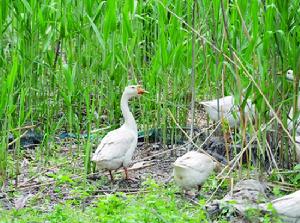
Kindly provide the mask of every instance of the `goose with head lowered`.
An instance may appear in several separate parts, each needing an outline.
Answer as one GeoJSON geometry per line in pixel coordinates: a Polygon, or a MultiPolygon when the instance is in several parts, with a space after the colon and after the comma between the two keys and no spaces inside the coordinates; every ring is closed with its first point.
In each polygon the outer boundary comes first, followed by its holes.
{"type": "Polygon", "coordinates": [[[212,159],[212,158],[205,154],[194,151],[191,151],[176,159],[173,165],[174,167],[173,171],[174,179],[177,185],[181,187],[185,190],[189,190],[196,187],[200,190],[201,186],[205,182],[212,172],[216,166],[216,163],[212,159]]]}
{"type": "Polygon", "coordinates": [[[108,170],[112,181],[113,180],[113,176],[111,171],[123,167],[125,174],[127,180],[128,178],[128,173],[127,169],[132,159],[133,154],[136,148],[138,136],[137,125],[133,115],[130,111],[128,106],[128,102],[131,98],[136,97],[143,94],[148,92],[143,89],[140,85],[132,85],[126,87],[122,95],[121,100],[121,108],[122,114],[124,118],[124,123],[121,127],[110,132],[104,137],[92,157],[92,161],[96,163],[97,167],[100,169],[108,170]]]}
{"type": "MultiPolygon", "coordinates": [[[[273,209],[275,209],[277,213],[283,222],[299,223],[300,221],[300,190],[299,190],[295,192],[276,199],[272,201],[271,202],[273,209]]],[[[269,205],[265,203],[263,204],[259,204],[259,206],[262,210],[267,211],[269,205]]]]}
{"type": "MultiPolygon", "coordinates": [[[[295,130],[295,146],[296,158],[299,163],[300,161],[300,119],[299,115],[300,105],[300,98],[299,91],[297,97],[297,101],[296,108],[297,114],[294,114],[294,110],[293,105],[290,109],[287,122],[288,126],[287,126],[290,133],[293,133],[294,128],[295,130]]],[[[293,70],[288,70],[286,74],[286,77],[288,80],[295,81],[294,74],[293,70]]]]}

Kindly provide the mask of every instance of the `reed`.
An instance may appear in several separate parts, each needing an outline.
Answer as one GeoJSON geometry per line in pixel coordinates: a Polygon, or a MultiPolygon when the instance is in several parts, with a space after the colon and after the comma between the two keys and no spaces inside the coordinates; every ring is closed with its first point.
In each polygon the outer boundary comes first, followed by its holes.
{"type": "MultiPolygon", "coordinates": [[[[206,0],[199,1],[163,0],[137,1],[132,0],[116,1],[111,0],[103,1],[56,1],[52,0],[40,1],[3,1],[0,7],[1,46],[0,59],[0,133],[0,175],[3,180],[8,172],[16,172],[20,163],[16,160],[14,169],[7,169],[8,134],[12,133],[17,139],[23,132],[11,130],[31,124],[38,124],[38,129],[44,136],[41,148],[45,160],[51,153],[50,142],[54,141],[54,137],[62,131],[77,133],[86,132],[89,136],[91,129],[117,125],[120,121],[119,101],[122,90],[129,83],[142,83],[151,93],[147,98],[132,102],[135,112],[139,114],[138,122],[141,129],[159,128],[163,129],[163,140],[167,141],[167,129],[175,127],[167,112],[169,108],[175,114],[181,126],[185,126],[191,95],[192,54],[194,51],[195,97],[196,101],[234,94],[243,111],[245,104],[243,99],[246,94],[255,101],[257,110],[254,130],[258,131],[261,125],[271,119],[266,111],[270,110],[266,98],[275,111],[279,110],[278,117],[283,121],[284,127],[277,123],[274,129],[278,141],[283,142],[279,149],[283,163],[288,161],[288,149],[286,141],[286,132],[281,129],[286,126],[286,115],[298,90],[291,92],[292,86],[282,77],[274,75],[291,67],[295,74],[299,74],[300,67],[299,32],[299,0],[280,1],[206,0]],[[197,10],[194,19],[194,29],[192,23],[194,2],[197,10]],[[95,118],[95,112],[100,115],[107,115],[105,119],[95,118]],[[242,90],[250,86],[245,94],[242,90]],[[194,45],[192,39],[195,34],[194,45]]],[[[82,152],[85,158],[86,172],[90,170],[89,161],[92,142],[88,138],[82,152]]],[[[244,139],[249,125],[241,125],[244,139]]],[[[261,143],[266,142],[265,133],[259,133],[261,143]]],[[[18,158],[19,146],[15,146],[15,152],[18,158]]]]}

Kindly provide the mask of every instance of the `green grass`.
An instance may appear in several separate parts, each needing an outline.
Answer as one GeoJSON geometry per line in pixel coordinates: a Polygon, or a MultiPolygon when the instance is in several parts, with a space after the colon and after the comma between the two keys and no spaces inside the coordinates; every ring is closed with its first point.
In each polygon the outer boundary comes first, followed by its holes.
{"type": "MultiPolygon", "coordinates": [[[[191,204],[188,200],[183,199],[181,196],[176,194],[177,189],[173,186],[166,188],[162,185],[158,185],[154,180],[149,180],[144,183],[143,189],[147,191],[146,193],[141,192],[136,195],[127,195],[124,193],[118,193],[94,199],[91,205],[84,208],[82,202],[76,202],[76,200],[69,200],[62,204],[57,205],[49,212],[45,212],[41,210],[43,208],[26,208],[19,210],[1,211],[0,216],[0,222],[43,222],[47,221],[52,222],[208,222],[206,213],[203,209],[204,202],[201,201],[198,205],[191,204]]],[[[93,197],[89,197],[86,201],[91,200],[93,197]]]]}
{"type": "MultiPolygon", "coordinates": [[[[160,0],[138,1],[131,0],[117,1],[112,0],[102,1],[89,0],[85,1],[56,0],[34,1],[30,0],[14,1],[2,0],[0,7],[0,179],[0,185],[17,177],[25,155],[20,146],[20,138],[25,131],[24,126],[36,125],[35,129],[43,135],[43,142],[35,151],[46,168],[55,152],[57,134],[65,131],[76,134],[85,133],[90,135],[91,130],[109,127],[105,130],[100,132],[96,139],[89,138],[83,141],[83,146],[77,146],[86,176],[91,170],[90,158],[93,148],[93,143],[97,143],[102,135],[120,124],[121,116],[119,106],[120,95],[127,84],[141,83],[151,94],[131,102],[132,109],[137,119],[139,130],[146,130],[153,128],[163,129],[163,143],[168,142],[167,129],[176,127],[168,112],[172,112],[180,126],[186,126],[188,112],[191,105],[192,86],[195,86],[196,101],[206,100],[230,94],[234,94],[237,103],[244,109],[243,96],[253,99],[257,110],[254,125],[241,125],[240,141],[245,142],[246,132],[253,136],[257,135],[259,143],[258,155],[264,156],[267,145],[267,135],[272,132],[275,145],[279,145],[274,153],[279,154],[278,165],[290,168],[295,164],[295,156],[290,151],[287,134],[284,129],[287,125],[287,115],[290,108],[296,106],[300,68],[300,54],[299,43],[300,27],[299,10],[300,0],[268,0],[264,1],[224,0],[210,0],[196,1],[193,27],[193,0],[160,0]],[[286,81],[283,75],[275,75],[280,72],[284,73],[288,69],[293,69],[297,80],[294,86],[286,81]],[[265,131],[261,131],[263,125],[270,120],[269,113],[273,108],[279,115],[265,131]],[[17,144],[13,150],[8,150],[8,134],[13,134],[17,144]],[[192,43],[195,36],[195,64],[192,59],[192,43]],[[192,70],[194,70],[195,80],[192,84],[192,70]]],[[[169,220],[159,209],[159,215],[149,214],[158,220],[160,215],[169,220]]],[[[173,208],[176,216],[184,216],[179,209],[173,208]]],[[[171,140],[176,141],[177,132],[172,130],[171,140]]],[[[199,210],[191,219],[203,216],[199,210]]],[[[108,199],[115,199],[123,205],[118,195],[108,199]]],[[[50,218],[51,214],[43,214],[43,219],[50,218]]],[[[70,215],[75,210],[65,207],[70,215]]],[[[61,216],[58,210],[53,212],[54,216],[61,216]]],[[[80,216],[85,217],[86,212],[81,212],[80,216]]],[[[10,215],[17,214],[12,211],[10,215]]]]}
{"type": "MultiPolygon", "coordinates": [[[[198,205],[192,202],[182,195],[179,189],[171,184],[168,186],[156,183],[153,179],[148,179],[143,184],[142,191],[132,195],[120,192],[114,194],[98,196],[88,196],[84,199],[78,197],[56,205],[51,208],[47,207],[47,203],[31,207],[27,207],[19,210],[14,209],[8,210],[2,210],[0,213],[0,222],[16,222],[20,223],[31,222],[68,222],[72,223],[79,222],[132,222],[176,222],[180,223],[187,222],[209,222],[216,221],[225,223],[230,221],[235,210],[230,205],[230,201],[220,214],[209,217],[204,205],[206,201],[204,197],[199,200],[198,205]],[[83,202],[89,202],[88,206],[83,202]]],[[[261,222],[281,222],[276,213],[270,205],[270,213],[261,213],[255,209],[249,209],[246,213],[246,219],[250,221],[261,222]]],[[[207,183],[204,192],[211,187],[207,183]]]]}
{"type": "MultiPolygon", "coordinates": [[[[17,139],[23,131],[13,131],[13,129],[31,124],[37,124],[44,137],[42,148],[46,158],[49,151],[49,144],[60,131],[79,133],[83,131],[89,133],[92,129],[120,123],[119,101],[122,90],[127,84],[141,82],[150,93],[147,97],[133,103],[133,110],[139,113],[138,121],[140,129],[163,128],[164,142],[166,142],[166,128],[176,126],[166,112],[170,109],[180,124],[186,126],[186,116],[190,104],[191,68],[194,67],[197,100],[218,97],[229,94],[235,94],[237,103],[242,103],[243,88],[250,85],[246,93],[250,98],[255,99],[257,111],[255,130],[269,119],[266,112],[272,106],[275,110],[280,107],[283,112],[278,115],[286,123],[285,114],[293,103],[290,99],[287,104],[285,99],[294,97],[288,94],[292,86],[287,84],[284,79],[274,74],[292,67],[297,75],[299,68],[299,51],[298,47],[299,23],[297,13],[299,1],[256,1],[252,3],[239,0],[229,2],[225,0],[203,1],[196,4],[195,19],[195,64],[192,63],[192,0],[158,1],[154,0],[138,2],[132,0],[120,1],[95,1],[75,2],[50,0],[38,2],[24,0],[16,2],[4,1],[1,5],[1,31],[0,76],[1,92],[0,112],[1,134],[0,168],[2,180],[6,175],[6,155],[7,136],[10,131],[17,139]],[[100,115],[107,115],[107,120],[95,119],[95,112],[100,115]]],[[[89,172],[89,159],[91,152],[91,142],[87,141],[84,152],[86,171],[89,172]]],[[[282,162],[286,161],[287,153],[283,142],[280,150],[282,162]]],[[[285,134],[280,125],[274,125],[280,137],[285,134]]],[[[261,142],[265,141],[264,134],[260,134],[261,142]]],[[[20,150],[17,145],[16,154],[20,150]]]]}

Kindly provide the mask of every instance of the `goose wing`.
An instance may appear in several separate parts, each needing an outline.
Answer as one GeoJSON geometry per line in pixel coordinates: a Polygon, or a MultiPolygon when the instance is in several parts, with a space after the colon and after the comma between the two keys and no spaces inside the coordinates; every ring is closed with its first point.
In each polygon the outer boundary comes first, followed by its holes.
{"type": "Polygon", "coordinates": [[[133,132],[129,130],[123,128],[119,128],[108,133],[102,140],[100,144],[96,150],[92,158],[92,161],[96,161],[94,162],[105,160],[109,160],[118,159],[124,157],[127,151],[133,146],[135,141],[136,141],[136,138],[133,132]]]}
{"type": "Polygon", "coordinates": [[[221,98],[212,100],[210,101],[204,101],[199,103],[207,107],[209,107],[215,110],[218,110],[218,102],[219,104],[219,110],[225,112],[229,112],[232,108],[234,105],[234,103],[233,96],[228,96],[221,98]]]}

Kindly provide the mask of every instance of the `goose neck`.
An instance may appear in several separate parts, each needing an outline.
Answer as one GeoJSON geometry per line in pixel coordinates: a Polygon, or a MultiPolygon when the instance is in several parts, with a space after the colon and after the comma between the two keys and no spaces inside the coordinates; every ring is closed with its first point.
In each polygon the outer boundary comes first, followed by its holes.
{"type": "Polygon", "coordinates": [[[130,112],[128,104],[129,98],[129,96],[123,93],[121,100],[121,109],[124,120],[124,125],[132,130],[137,132],[137,126],[134,118],[132,113],[130,112]]]}

